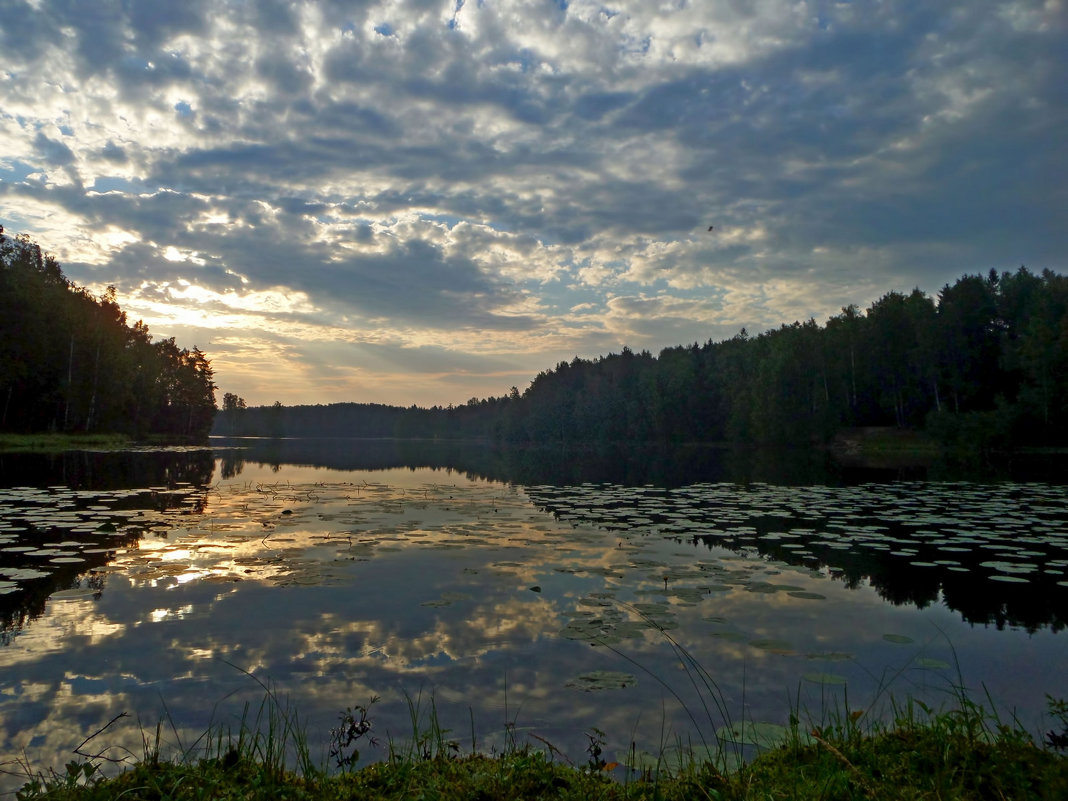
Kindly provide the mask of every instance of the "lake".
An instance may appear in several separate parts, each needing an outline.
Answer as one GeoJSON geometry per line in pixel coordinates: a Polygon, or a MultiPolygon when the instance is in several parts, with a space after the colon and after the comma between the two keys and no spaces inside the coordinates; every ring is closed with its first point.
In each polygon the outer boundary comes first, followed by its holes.
{"type": "Polygon", "coordinates": [[[463,749],[499,750],[514,742],[554,748],[583,764],[591,734],[604,740],[605,758],[627,762],[637,754],[716,746],[716,733],[744,758],[754,747],[739,725],[818,721],[835,712],[863,710],[863,720],[887,720],[895,703],[912,696],[935,706],[952,703],[957,686],[1039,735],[1053,725],[1045,716],[1046,695],[1068,697],[1068,494],[1062,462],[1015,463],[991,478],[943,466],[866,468],[839,466],[819,452],[728,451],[711,448],[507,451],[458,443],[214,440],[212,447],[0,456],[0,765],[0,790],[19,786],[22,765],[59,768],[76,750],[116,760],[140,756],[159,731],[165,753],[190,748],[212,725],[236,729],[254,719],[268,689],[299,718],[315,758],[324,760],[342,709],[368,703],[378,748],[360,743],[364,760],[386,758],[389,744],[411,735],[410,703],[427,719],[432,708],[463,749]]]}

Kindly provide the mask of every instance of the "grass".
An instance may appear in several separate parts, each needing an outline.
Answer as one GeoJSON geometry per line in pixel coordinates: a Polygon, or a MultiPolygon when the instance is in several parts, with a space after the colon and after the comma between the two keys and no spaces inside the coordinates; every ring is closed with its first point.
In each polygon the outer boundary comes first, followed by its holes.
{"type": "Polygon", "coordinates": [[[892,427],[870,427],[864,428],[842,429],[835,438],[835,447],[841,454],[857,459],[904,459],[911,458],[919,460],[930,459],[944,454],[945,448],[931,435],[922,431],[892,427]]]}
{"type": "MultiPolygon", "coordinates": [[[[389,740],[385,760],[361,765],[360,747],[382,745],[373,736],[372,709],[379,699],[344,710],[331,734],[329,761],[316,762],[295,709],[268,684],[234,665],[263,689],[263,700],[255,713],[247,705],[236,730],[215,725],[189,745],[171,728],[177,747],[169,758],[162,757],[163,723],[158,724],[152,737],[142,734],[143,754],[117,776],[103,777],[102,762],[121,762],[106,749],[95,755],[83,749],[108,729],[110,723],[80,745],[62,773],[23,771],[26,781],[16,795],[17,801],[105,801],[177,801],[275,799],[318,801],[423,801],[540,799],[562,801],[853,801],[861,799],[896,801],[1064,801],[1068,796],[1068,701],[1047,696],[1049,713],[1056,726],[1037,742],[1015,718],[1003,719],[988,694],[978,702],[964,686],[959,666],[943,706],[936,708],[914,698],[895,699],[882,681],[868,709],[852,709],[848,696],[815,713],[793,706],[788,727],[778,727],[762,748],[741,746],[762,724],[731,719],[713,677],[667,630],[659,629],[699,699],[697,709],[685,709],[698,737],[695,745],[662,739],[659,754],[649,759],[632,742],[627,766],[602,758],[608,735],[595,727],[589,732],[585,763],[578,763],[536,733],[529,743],[519,743],[514,721],[507,722],[502,752],[480,752],[472,719],[469,750],[440,721],[433,696],[407,696],[411,735],[404,741],[389,740]],[[878,701],[889,713],[875,719],[870,711],[878,701]],[[736,742],[723,732],[742,732],[736,742]]],[[[686,702],[668,683],[622,653],[608,647],[656,680],[685,708],[686,702]]]]}
{"type": "Polygon", "coordinates": [[[31,434],[0,433],[0,452],[32,452],[57,453],[65,451],[92,448],[121,449],[130,445],[132,440],[127,435],[110,433],[90,434],[70,434],[44,432],[31,434]]]}
{"type": "Polygon", "coordinates": [[[149,435],[135,439],[126,434],[116,433],[70,433],[40,432],[31,434],[9,433],[0,433],[0,452],[15,452],[60,453],[73,450],[123,450],[135,445],[165,446],[174,445],[203,445],[208,441],[204,438],[192,438],[175,435],[149,435]]]}
{"type": "Polygon", "coordinates": [[[990,706],[973,700],[962,687],[953,686],[948,706],[937,710],[913,698],[891,703],[891,720],[866,723],[864,710],[835,709],[816,722],[802,726],[796,709],[783,743],[728,771],[725,759],[700,760],[681,748],[647,768],[629,768],[602,760],[605,733],[593,728],[585,764],[578,764],[536,735],[537,747],[509,738],[502,754],[479,753],[472,726],[470,751],[464,750],[439,721],[433,699],[407,698],[412,734],[404,742],[389,741],[385,760],[358,768],[359,744],[374,742],[370,711],[377,700],[345,710],[332,734],[332,767],[314,762],[296,712],[271,687],[252,677],[264,689],[264,700],[255,712],[247,707],[235,731],[215,726],[191,744],[183,744],[174,730],[178,748],[171,758],[161,757],[162,722],[151,737],[143,734],[144,754],[115,778],[102,777],[100,756],[86,752],[84,742],[63,772],[27,773],[16,800],[51,799],[55,801],[249,799],[285,799],[378,801],[469,799],[476,801],[535,799],[629,801],[726,801],[888,799],[892,801],[962,801],[974,799],[1068,799],[1068,702],[1048,697],[1050,715],[1064,731],[1051,731],[1038,743],[1015,721],[1004,721],[990,706]]]}
{"type": "MultiPolygon", "coordinates": [[[[1053,800],[1068,799],[1068,701],[1047,696],[1049,713],[1056,726],[1037,742],[1016,719],[1001,718],[990,695],[977,702],[964,686],[959,667],[945,704],[937,709],[915,698],[895,699],[882,681],[868,709],[853,709],[847,696],[814,714],[795,705],[789,723],[759,748],[745,750],[724,731],[751,732],[762,724],[731,720],[713,676],[666,630],[659,628],[700,700],[696,710],[685,709],[697,732],[698,744],[662,741],[659,754],[647,759],[632,742],[627,766],[602,758],[608,735],[595,727],[589,732],[585,763],[578,763],[536,733],[530,743],[519,743],[514,721],[507,722],[502,752],[480,752],[472,719],[468,750],[440,722],[433,696],[407,696],[411,735],[404,741],[389,740],[385,760],[361,765],[360,747],[381,745],[373,735],[372,709],[379,699],[344,710],[331,734],[329,760],[315,761],[296,710],[267,683],[234,665],[260,687],[264,696],[257,711],[246,706],[236,730],[216,725],[187,745],[171,725],[174,753],[164,759],[162,721],[150,737],[142,733],[143,754],[116,776],[104,778],[101,763],[126,761],[83,749],[106,731],[117,718],[80,745],[63,772],[22,770],[25,780],[16,801],[105,801],[176,801],[274,799],[318,801],[498,800],[615,801],[850,801],[865,799],[894,801],[1053,800]],[[888,715],[872,719],[870,710],[882,699],[888,701],[888,715]]],[[[617,650],[616,652],[662,685],[685,708],[683,698],[665,681],[617,650]]]]}

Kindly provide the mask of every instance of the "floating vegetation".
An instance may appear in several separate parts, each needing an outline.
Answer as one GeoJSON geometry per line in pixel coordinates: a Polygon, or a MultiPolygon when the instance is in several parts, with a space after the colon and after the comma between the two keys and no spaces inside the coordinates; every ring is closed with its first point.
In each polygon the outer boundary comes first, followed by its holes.
{"type": "MultiPolygon", "coordinates": [[[[835,663],[848,662],[850,696],[868,679],[871,656],[888,657],[880,642],[906,645],[929,636],[903,609],[886,614],[873,601],[879,593],[899,606],[966,601],[963,612],[994,628],[1039,627],[1065,620],[1068,555],[1068,491],[1048,486],[1002,488],[917,484],[787,488],[768,485],[697,484],[673,489],[609,485],[513,487],[455,477],[455,485],[390,486],[381,473],[364,483],[320,481],[306,481],[155,488],[124,493],[41,488],[0,497],[0,595],[25,628],[8,627],[13,641],[36,625],[42,633],[91,609],[94,639],[123,638],[122,628],[210,618],[231,644],[202,631],[188,652],[215,666],[226,649],[245,650],[251,661],[280,672],[299,688],[312,675],[325,686],[360,682],[386,687],[426,677],[452,692],[467,679],[496,693],[505,671],[509,694],[544,693],[544,681],[589,693],[626,687],[636,708],[664,695],[663,685],[612,670],[631,657],[689,698],[685,667],[670,641],[698,655],[735,699],[746,694],[731,682],[741,663],[757,699],[769,682],[807,683],[806,693],[846,684],[835,663]],[[226,617],[260,598],[271,625],[247,627],[226,617]],[[123,603],[156,604],[122,617],[114,612],[123,603]],[[991,496],[1005,507],[994,513],[982,505],[991,496]],[[37,625],[32,617],[50,610],[55,617],[37,625]],[[28,615],[18,603],[37,603],[28,615]]],[[[785,727],[749,722],[728,733],[727,741],[765,747],[784,738],[785,727]]],[[[587,699],[568,695],[565,705],[607,711],[622,732],[628,723],[617,699],[587,699]]],[[[937,672],[950,667],[940,659],[916,658],[908,667],[937,672]]],[[[183,660],[180,668],[200,682],[200,666],[183,660]]],[[[145,637],[138,631],[138,643],[170,642],[170,635],[145,637]]],[[[940,680],[933,674],[907,677],[919,686],[940,680]]],[[[96,678],[56,678],[59,687],[96,678]]]]}
{"type": "Polygon", "coordinates": [[[914,660],[915,666],[922,669],[935,670],[947,670],[952,667],[950,663],[940,659],[925,657],[921,657],[914,660]]]}
{"type": "Polygon", "coordinates": [[[808,672],[801,675],[805,681],[825,685],[843,686],[847,684],[847,677],[837,674],[823,672],[808,672]]]}
{"type": "Polygon", "coordinates": [[[896,644],[909,644],[915,642],[913,638],[906,635],[891,633],[883,634],[882,639],[888,642],[896,644]]]}
{"type": "Polygon", "coordinates": [[[564,683],[566,687],[580,690],[584,692],[593,692],[631,687],[637,684],[637,680],[632,674],[613,671],[598,670],[582,674],[571,679],[564,683]]]}
{"type": "Polygon", "coordinates": [[[844,652],[830,651],[832,652],[819,652],[806,654],[806,658],[813,660],[838,661],[853,661],[856,657],[854,653],[844,652]]]}
{"type": "Polygon", "coordinates": [[[792,644],[788,641],[779,639],[757,639],[749,641],[749,645],[755,648],[765,651],[778,654],[791,654],[794,652],[792,644]]]}

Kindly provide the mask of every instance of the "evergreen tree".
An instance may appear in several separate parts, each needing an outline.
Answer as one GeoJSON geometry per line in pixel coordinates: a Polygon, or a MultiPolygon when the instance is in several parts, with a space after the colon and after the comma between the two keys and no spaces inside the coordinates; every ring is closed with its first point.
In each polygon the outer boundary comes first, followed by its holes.
{"type": "Polygon", "coordinates": [[[202,438],[210,430],[215,412],[213,373],[206,355],[197,349],[179,349],[172,339],[153,344],[146,325],[139,321],[131,327],[118,304],[114,287],[109,287],[99,298],[65,278],[57,262],[26,236],[6,237],[0,228],[0,431],[119,432],[133,434],[166,434],[202,438]]]}

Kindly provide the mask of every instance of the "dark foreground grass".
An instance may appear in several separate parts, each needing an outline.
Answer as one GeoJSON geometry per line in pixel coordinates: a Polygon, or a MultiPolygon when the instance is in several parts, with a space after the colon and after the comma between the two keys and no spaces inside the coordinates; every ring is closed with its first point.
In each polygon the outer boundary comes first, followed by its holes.
{"type": "MultiPolygon", "coordinates": [[[[238,735],[206,734],[198,757],[159,759],[157,730],[156,749],[146,748],[145,757],[116,777],[102,779],[92,758],[69,763],[65,773],[31,776],[16,798],[64,801],[155,801],[279,799],[326,801],[378,801],[467,799],[474,801],[537,799],[627,801],[679,801],[687,799],[726,801],[887,799],[953,801],[966,799],[1063,801],[1068,798],[1068,761],[1063,748],[1068,728],[1068,707],[1051,698],[1050,710],[1066,729],[1065,733],[1050,732],[1041,743],[1017,726],[1004,724],[982,707],[963,697],[958,707],[938,713],[914,701],[898,707],[895,722],[862,730],[856,712],[805,732],[796,725],[785,743],[731,772],[713,763],[690,762],[641,772],[601,761],[598,749],[591,748],[588,765],[574,765],[556,750],[514,745],[501,754],[463,753],[431,715],[429,728],[413,713],[414,737],[403,746],[390,742],[387,760],[336,774],[312,766],[303,736],[287,712],[269,708],[266,734],[244,724],[238,735]],[[283,753],[296,754],[294,770],[286,766],[283,753]]],[[[347,720],[367,720],[364,714],[347,720]]]]}
{"type": "Polygon", "coordinates": [[[159,799],[297,799],[336,800],[467,799],[485,801],[512,799],[603,799],[607,801],[706,799],[931,799],[1044,799],[1060,801],[1068,797],[1068,765],[1064,758],[1032,745],[995,743],[974,747],[918,732],[896,732],[845,747],[817,745],[771,750],[737,772],[725,775],[708,765],[697,765],[669,775],[632,775],[620,781],[603,772],[553,761],[546,753],[527,749],[498,756],[475,755],[377,763],[357,771],[331,777],[270,770],[238,756],[201,760],[195,763],[143,762],[112,779],[94,781],[73,769],[72,775],[25,787],[18,799],[51,799],[155,801],[159,799]]]}

